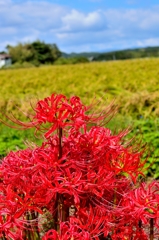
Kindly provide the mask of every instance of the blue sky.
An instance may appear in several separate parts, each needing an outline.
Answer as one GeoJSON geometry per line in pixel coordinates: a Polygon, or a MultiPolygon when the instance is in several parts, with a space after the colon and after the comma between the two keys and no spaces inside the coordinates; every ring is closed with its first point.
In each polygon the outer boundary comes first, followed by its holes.
{"type": "Polygon", "coordinates": [[[73,52],[106,51],[138,47],[155,46],[159,45],[159,0],[37,0],[0,0],[0,51],[5,50],[5,45],[15,45],[19,42],[25,43],[34,41],[38,39],[46,42],[47,43],[56,43],[60,50],[68,53],[73,52]]]}

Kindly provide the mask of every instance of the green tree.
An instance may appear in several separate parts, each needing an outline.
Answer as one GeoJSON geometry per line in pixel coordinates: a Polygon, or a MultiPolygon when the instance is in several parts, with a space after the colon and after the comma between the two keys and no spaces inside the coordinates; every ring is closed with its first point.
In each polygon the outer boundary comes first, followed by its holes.
{"type": "Polygon", "coordinates": [[[52,55],[54,59],[55,60],[57,60],[60,56],[61,58],[62,53],[61,52],[58,48],[56,44],[49,44],[49,46],[51,50],[52,55]]]}
{"type": "Polygon", "coordinates": [[[19,43],[15,46],[11,46],[9,45],[6,47],[8,51],[12,58],[12,62],[14,63],[18,62],[21,63],[26,62],[30,62],[36,65],[48,63],[52,63],[56,60],[61,56],[61,53],[56,44],[47,44],[38,40],[32,43],[24,43],[26,44],[19,43]]]}
{"type": "Polygon", "coordinates": [[[33,54],[31,46],[29,43],[25,44],[19,43],[15,46],[8,45],[7,47],[6,47],[10,56],[11,56],[13,64],[14,63],[19,62],[19,63],[28,62],[32,60],[33,56],[33,54]]]}

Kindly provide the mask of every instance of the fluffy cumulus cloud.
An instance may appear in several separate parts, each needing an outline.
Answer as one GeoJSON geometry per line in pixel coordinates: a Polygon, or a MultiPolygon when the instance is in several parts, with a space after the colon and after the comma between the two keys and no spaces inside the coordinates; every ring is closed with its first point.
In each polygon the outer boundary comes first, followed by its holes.
{"type": "Polygon", "coordinates": [[[97,11],[86,14],[83,13],[73,9],[69,13],[62,17],[62,19],[63,27],[62,32],[72,32],[76,33],[88,31],[88,32],[92,32],[101,31],[105,29],[106,28],[106,24],[105,17],[102,11],[97,11]]]}
{"type": "Polygon", "coordinates": [[[80,14],[81,21],[72,20],[72,22],[69,20],[75,16],[71,13],[64,18],[63,25],[65,27],[61,33],[60,30],[57,34],[60,44],[64,43],[70,50],[70,51],[78,45],[81,46],[81,50],[102,50],[121,49],[126,48],[146,46],[159,45],[159,34],[158,30],[159,22],[159,7],[158,7],[147,10],[143,9],[121,9],[123,10],[114,9],[100,10],[91,14],[96,16],[96,21],[89,21],[93,24],[88,26],[87,24],[90,14],[84,16],[80,13],[76,14],[76,18],[80,14]],[[66,17],[69,16],[69,18],[66,17]]]}
{"type": "Polygon", "coordinates": [[[112,8],[98,9],[95,11],[85,12],[81,10],[69,8],[63,5],[54,4],[48,1],[33,1],[29,0],[20,2],[11,0],[0,0],[0,50],[3,50],[6,45],[9,44],[13,45],[19,42],[33,41],[39,39],[51,43],[56,43],[62,51],[71,52],[108,50],[153,45],[159,45],[159,33],[158,29],[159,23],[159,5],[148,9],[118,9],[112,8]]]}
{"type": "Polygon", "coordinates": [[[55,42],[57,40],[55,35],[51,32],[60,28],[62,24],[61,16],[68,14],[65,8],[58,5],[52,4],[48,2],[36,2],[26,1],[19,3],[14,3],[13,1],[9,0],[6,1],[0,0],[0,40],[1,38],[0,44],[0,48],[6,44],[16,44],[17,42],[32,41],[37,39],[41,39],[47,42],[47,38],[50,37],[51,42],[55,42]]]}

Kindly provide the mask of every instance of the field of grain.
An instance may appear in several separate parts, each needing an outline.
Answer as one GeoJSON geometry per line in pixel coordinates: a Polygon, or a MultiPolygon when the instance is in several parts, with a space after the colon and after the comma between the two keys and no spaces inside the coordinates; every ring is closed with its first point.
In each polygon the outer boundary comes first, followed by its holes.
{"type": "Polygon", "coordinates": [[[84,64],[61,66],[48,66],[36,68],[1,70],[0,73],[0,84],[1,88],[0,93],[0,107],[8,111],[15,109],[15,103],[23,110],[28,108],[30,100],[45,97],[54,92],[62,93],[68,96],[73,95],[79,95],[84,103],[89,103],[94,96],[98,99],[103,98],[108,104],[113,98],[119,107],[119,110],[122,114],[132,116],[133,118],[140,115],[146,117],[151,115],[155,117],[159,115],[159,106],[158,102],[159,98],[159,59],[155,58],[153,59],[145,59],[118,61],[103,62],[97,63],[96,62],[84,64]]]}

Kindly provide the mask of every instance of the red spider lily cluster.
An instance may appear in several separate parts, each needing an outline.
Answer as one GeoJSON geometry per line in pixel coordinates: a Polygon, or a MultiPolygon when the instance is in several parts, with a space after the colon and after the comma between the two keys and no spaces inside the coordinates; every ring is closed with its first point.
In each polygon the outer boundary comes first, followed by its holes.
{"type": "Polygon", "coordinates": [[[12,120],[23,128],[35,127],[36,131],[42,131],[44,140],[41,146],[29,147],[25,150],[20,150],[16,152],[10,152],[2,161],[0,167],[0,238],[18,240],[25,239],[32,240],[36,239],[49,240],[98,240],[103,239],[122,240],[153,239],[159,228],[159,182],[153,182],[148,185],[144,183],[139,184],[138,177],[142,174],[145,163],[143,159],[144,150],[129,143],[124,140],[129,130],[123,131],[113,135],[109,129],[100,125],[109,114],[109,109],[106,113],[96,114],[90,114],[90,108],[82,104],[80,97],[73,97],[69,99],[63,95],[52,94],[52,96],[39,101],[34,109],[34,113],[30,122],[26,124],[15,119],[12,120]],[[50,218],[47,218],[47,211],[51,216],[51,224],[49,224],[50,218]],[[45,219],[47,227],[43,223],[42,219],[45,219]]]}

